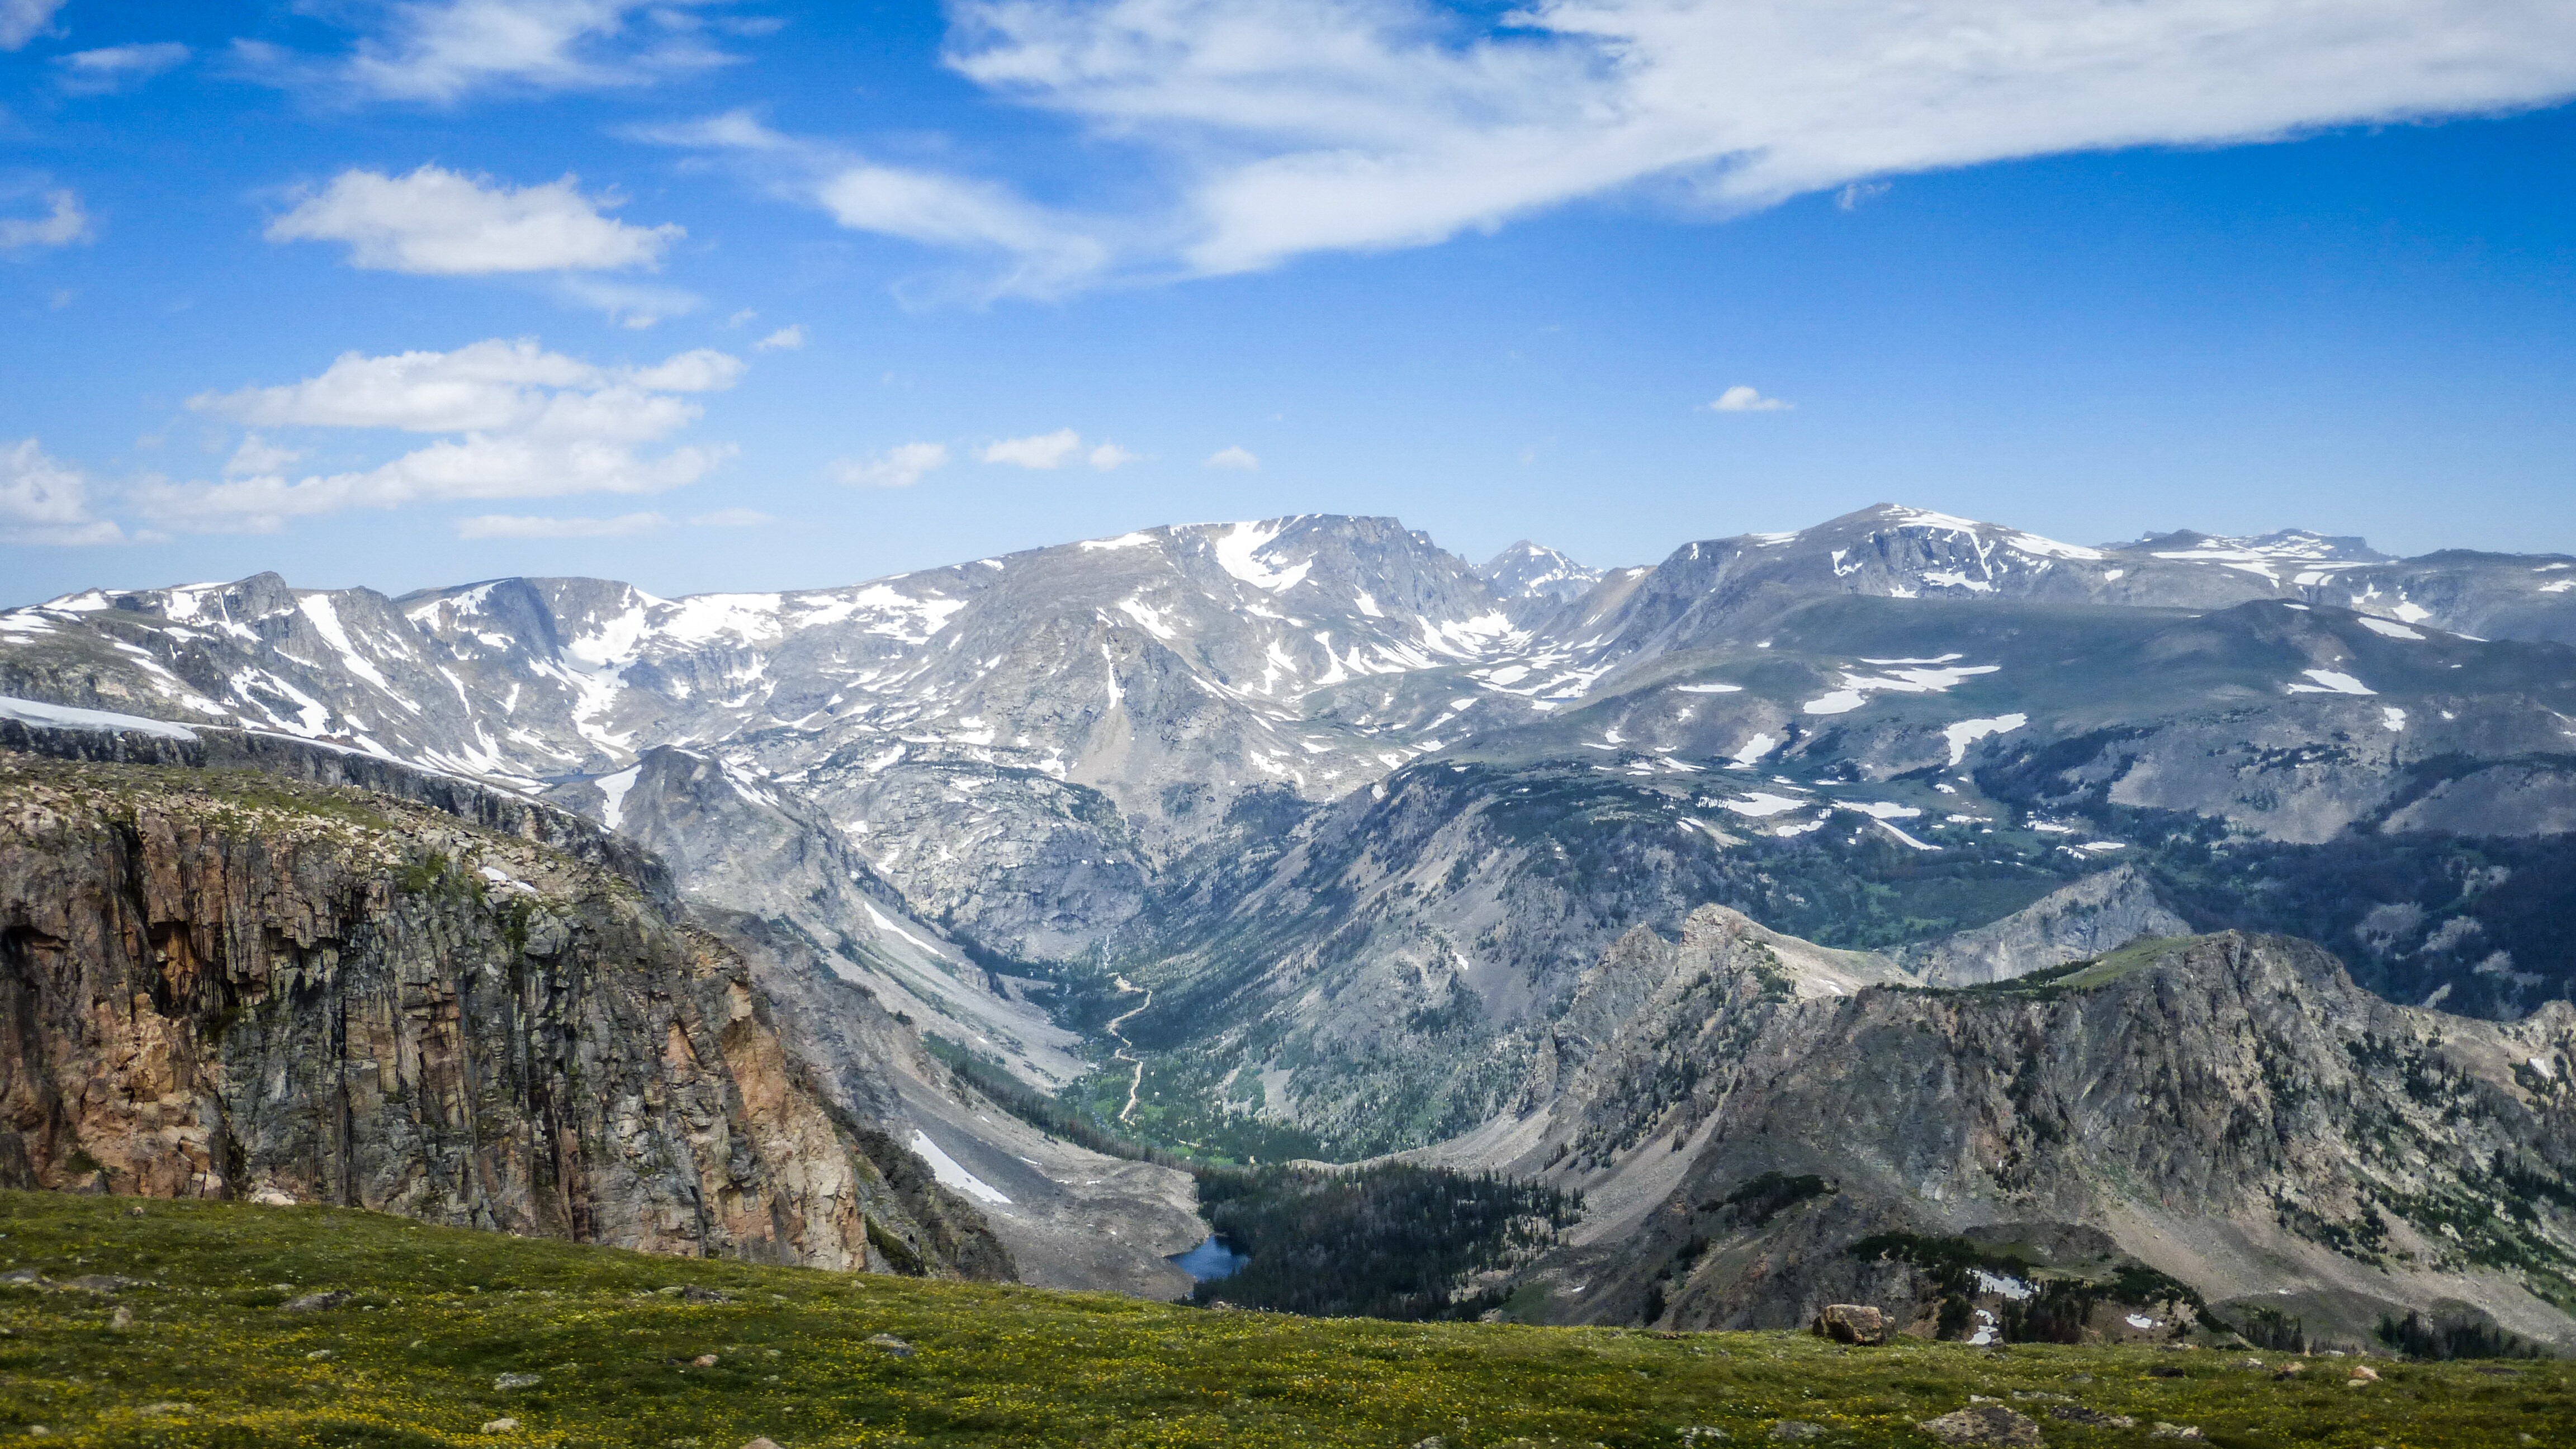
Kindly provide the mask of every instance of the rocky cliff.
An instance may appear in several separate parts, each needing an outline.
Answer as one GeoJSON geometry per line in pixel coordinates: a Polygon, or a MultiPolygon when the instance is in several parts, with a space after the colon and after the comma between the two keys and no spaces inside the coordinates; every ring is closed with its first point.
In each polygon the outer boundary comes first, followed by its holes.
{"type": "Polygon", "coordinates": [[[1851,984],[1848,957],[1803,951],[1728,911],[1697,912],[1677,942],[1640,934],[1620,943],[1586,981],[1635,1005],[1534,1071],[1523,1109],[1444,1151],[1452,1160],[1540,1173],[1587,1190],[1595,1208],[1578,1248],[1548,1275],[1558,1315],[1599,1322],[1662,1315],[1682,1326],[1790,1326],[1827,1302],[1876,1293],[1909,1319],[1924,1285],[1849,1249],[1874,1234],[2017,1247],[2026,1259],[2141,1263],[2194,1288],[2223,1315],[2258,1308],[2303,1316],[2311,1329],[2364,1338],[2380,1312],[2419,1308],[2484,1318],[2543,1341],[2576,1344],[2576,1013],[2561,1002],[2505,1025],[2393,1005],[2357,988],[2332,956],[2303,941],[2233,934],[2151,942],[2016,983],[1962,991],[1851,984]]]}
{"type": "Polygon", "coordinates": [[[0,754],[0,1179],[8,1185],[339,1203],[443,1222],[659,1251],[925,1273],[1010,1277],[1009,1259],[974,1213],[897,1142],[829,1107],[790,1058],[738,952],[673,915],[650,860],[567,815],[337,751],[207,732],[192,739],[45,731],[55,752],[235,759],[272,748],[294,753],[303,773],[372,772],[455,809],[256,771],[0,754]]]}

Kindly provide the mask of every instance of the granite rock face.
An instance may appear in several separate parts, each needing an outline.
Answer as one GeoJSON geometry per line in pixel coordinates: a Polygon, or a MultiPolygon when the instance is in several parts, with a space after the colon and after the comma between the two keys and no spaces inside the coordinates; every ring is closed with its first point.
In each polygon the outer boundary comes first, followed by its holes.
{"type": "Polygon", "coordinates": [[[589,826],[519,802],[525,834],[504,833],[415,802],[247,772],[69,761],[0,752],[0,1180],[12,1185],[360,1206],[432,1221],[665,1252],[922,1273],[1010,1276],[1007,1253],[900,1145],[829,1110],[788,1056],[740,955],[716,936],[668,916],[649,875],[626,875],[527,837],[553,832],[614,855],[589,826]]]}
{"type": "Polygon", "coordinates": [[[2195,1286],[2211,1302],[2305,1315],[2311,1332],[2365,1341],[2379,1313],[2435,1303],[2542,1341],[2576,1344],[2576,1086],[2576,1013],[2560,1002],[2506,1025],[2391,1004],[2356,987],[2335,958],[2305,941],[2231,933],[2142,943],[2039,985],[1954,991],[1852,981],[1848,955],[1816,955],[1714,907],[1695,914],[1677,942],[1641,933],[1608,952],[1586,986],[1626,1002],[1614,1025],[1560,1046],[1533,1076],[1524,1110],[1439,1151],[1460,1164],[1536,1173],[1584,1190],[1596,1208],[1553,1281],[1584,1285],[1576,1317],[1621,1322],[1656,1282],[1679,1327],[1795,1327],[1835,1302],[1881,1304],[1904,1323],[1929,1292],[1910,1267],[1852,1256],[1849,1245],[1874,1234],[1901,1233],[2010,1247],[2038,1265],[2099,1272],[2126,1259],[2195,1286]]]}

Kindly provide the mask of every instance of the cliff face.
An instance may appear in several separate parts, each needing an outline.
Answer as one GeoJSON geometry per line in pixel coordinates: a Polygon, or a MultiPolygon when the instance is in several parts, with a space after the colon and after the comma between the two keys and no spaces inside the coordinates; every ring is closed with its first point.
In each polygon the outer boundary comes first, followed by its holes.
{"type": "Polygon", "coordinates": [[[664,913],[651,872],[624,873],[588,827],[536,810],[505,834],[419,803],[237,771],[53,760],[0,751],[0,1184],[150,1194],[330,1201],[447,1223],[675,1253],[736,1256],[831,1267],[1009,1277],[1009,1260],[975,1216],[892,1141],[830,1111],[792,1064],[739,956],[723,941],[664,913]]]}
{"type": "Polygon", "coordinates": [[[2212,1304],[2301,1315],[2311,1329],[2364,1339],[2380,1313],[2420,1308],[2487,1318],[2535,1339],[2576,1343],[2576,1089],[2576,1014],[2557,1003],[2516,1024],[2497,1024],[2390,1004],[2356,987],[2333,956],[2304,941],[2234,934],[2140,943],[2072,971],[1969,992],[1860,986],[1729,911],[1697,912],[1677,943],[1634,937],[1606,956],[1596,978],[1632,977],[1617,1026],[1557,1055],[1556,1077],[1535,1073],[1522,1119],[1489,1128],[1477,1164],[1541,1170],[1589,1193],[1595,1212],[1552,1278],[1572,1317],[1619,1322],[1653,1302],[1679,1326],[1789,1326],[1829,1301],[1877,1301],[1908,1317],[1923,1286],[1846,1250],[1863,1237],[1894,1232],[2012,1246],[2043,1265],[2139,1261],[2197,1288],[2212,1304]],[[1813,1175],[1811,1189],[1785,1197],[1760,1185],[1813,1175]]]}

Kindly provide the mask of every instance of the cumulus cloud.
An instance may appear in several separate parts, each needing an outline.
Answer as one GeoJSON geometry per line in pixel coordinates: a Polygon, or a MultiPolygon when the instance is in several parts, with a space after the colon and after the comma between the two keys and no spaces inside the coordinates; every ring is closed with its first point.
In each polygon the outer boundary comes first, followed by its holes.
{"type": "Polygon", "coordinates": [[[1205,466],[1222,469],[1249,471],[1257,470],[1260,466],[1258,458],[1248,450],[1240,446],[1229,446],[1218,451],[1205,460],[1205,466]]]}
{"type": "Polygon", "coordinates": [[[689,9],[695,0],[411,0],[384,8],[384,28],[361,39],[345,59],[320,63],[253,45],[240,47],[248,57],[291,80],[332,84],[378,98],[435,103],[453,102],[475,91],[500,88],[542,92],[640,86],[665,75],[729,63],[732,58],[707,43],[689,9]]]}
{"type": "Polygon", "coordinates": [[[0,0],[0,51],[14,51],[22,48],[38,34],[44,31],[64,0],[0,0]]]}
{"type": "Polygon", "coordinates": [[[1705,410],[1724,413],[1791,410],[1795,405],[1776,398],[1764,396],[1754,387],[1747,385],[1736,385],[1725,389],[1718,398],[1705,405],[1705,410]]]}
{"type": "Polygon", "coordinates": [[[1487,26],[1425,0],[959,0],[948,53],[951,66],[998,93],[1071,116],[1097,134],[1156,152],[1181,182],[1155,235],[1189,267],[1208,274],[1260,269],[1305,252],[1419,245],[1618,188],[1653,185],[1684,204],[1724,214],[1879,177],[2066,151],[2273,139],[2322,126],[2542,104],[2576,92],[2576,10],[2557,0],[2210,0],[1950,0],[1533,0],[1487,26]]]}
{"type": "Polygon", "coordinates": [[[946,466],[951,458],[945,443],[915,442],[896,446],[874,459],[843,459],[832,465],[833,477],[848,486],[873,488],[899,488],[912,486],[930,472],[946,466]]]}
{"type": "Polygon", "coordinates": [[[33,437],[0,448],[0,543],[42,545],[91,545],[124,542],[126,537],[115,522],[94,518],[90,510],[88,481],[82,473],[47,456],[33,437]]]}
{"type": "Polygon", "coordinates": [[[799,324],[779,329],[754,344],[754,351],[789,350],[799,350],[805,345],[806,338],[803,326],[799,324]]]}
{"type": "Polygon", "coordinates": [[[77,195],[68,188],[47,193],[48,214],[39,218],[0,217],[0,252],[10,252],[40,247],[64,246],[88,240],[91,234],[88,218],[77,195]]]}
{"type": "Polygon", "coordinates": [[[659,512],[640,512],[604,518],[485,515],[458,520],[458,537],[467,540],[505,539],[512,540],[603,538],[632,536],[665,528],[670,521],[659,512]]]}
{"type": "Polygon", "coordinates": [[[223,468],[224,474],[229,477],[275,473],[302,459],[304,451],[275,445],[255,433],[245,436],[223,468]]]}
{"type": "Polygon", "coordinates": [[[1003,464],[1038,470],[1053,470],[1074,458],[1081,451],[1081,438],[1075,430],[1068,428],[1050,433],[1000,441],[987,445],[979,455],[986,464],[1003,464]]]}
{"type": "Polygon", "coordinates": [[[699,419],[703,406],[688,396],[729,389],[745,369],[739,359],[707,349],[684,352],[647,367],[605,367],[544,349],[534,339],[492,339],[448,352],[343,355],[319,375],[293,383],[191,397],[191,409],[254,427],[359,429],[447,435],[371,469],[289,478],[283,466],[292,456],[269,455],[270,467],[232,472],[223,482],[150,483],[136,493],[146,512],[174,526],[200,530],[270,531],[294,517],[440,501],[555,497],[591,493],[652,494],[696,481],[731,455],[730,446],[684,446],[653,454],[642,450],[699,419]]]}
{"type": "Polygon", "coordinates": [[[191,54],[188,46],[174,41],[90,49],[56,57],[57,83],[66,92],[85,95],[114,93],[185,63],[191,54]]]}
{"type": "Polygon", "coordinates": [[[1090,451],[1087,460],[1094,469],[1101,471],[1110,471],[1127,464],[1145,460],[1146,455],[1129,450],[1113,443],[1104,442],[1090,451]]]}
{"type": "Polygon", "coordinates": [[[350,263],[360,268],[432,275],[653,269],[670,243],[686,234],[680,225],[633,226],[600,214],[621,203],[614,195],[584,196],[573,175],[548,183],[516,188],[425,164],[402,177],[352,168],[272,222],[265,234],[270,241],[317,240],[347,243],[350,263]]]}

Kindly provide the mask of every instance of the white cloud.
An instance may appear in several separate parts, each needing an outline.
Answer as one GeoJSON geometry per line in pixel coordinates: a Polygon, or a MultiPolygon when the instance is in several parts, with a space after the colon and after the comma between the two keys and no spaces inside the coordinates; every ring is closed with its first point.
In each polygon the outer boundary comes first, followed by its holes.
{"type": "Polygon", "coordinates": [[[778,521],[774,515],[748,508],[735,507],[692,516],[688,521],[694,527],[728,528],[759,526],[778,521]]]}
{"type": "Polygon", "coordinates": [[[780,133],[743,109],[691,121],[629,128],[622,133],[636,140],[691,149],[737,153],[778,192],[819,206],[845,228],[998,258],[999,268],[971,289],[984,294],[1055,295],[1091,281],[1114,261],[1114,251],[1090,220],[1033,204],[995,183],[873,162],[833,146],[780,133]]]}
{"type": "Polygon", "coordinates": [[[1110,471],[1127,464],[1145,460],[1146,455],[1129,450],[1112,443],[1104,442],[1090,451],[1087,460],[1095,470],[1110,471]]]}
{"type": "Polygon", "coordinates": [[[89,511],[88,480],[79,472],[47,456],[33,437],[0,448],[0,543],[42,545],[85,545],[123,542],[126,538],[116,523],[94,518],[89,511]]]}
{"type": "Polygon", "coordinates": [[[2576,92],[2576,9],[2559,0],[2014,0],[1531,0],[1488,29],[1424,0],[959,0],[949,54],[952,66],[997,92],[1073,116],[1100,135],[1154,151],[1181,181],[1159,244],[1202,273],[1256,270],[1305,252],[1418,245],[1616,189],[1652,183],[1689,204],[1728,213],[1885,176],[2068,151],[2274,139],[2324,125],[2467,113],[2544,103],[2576,92]]]}
{"type": "Polygon", "coordinates": [[[64,0],[0,0],[0,51],[14,51],[23,47],[39,33],[45,30],[54,12],[60,8],[64,0]]]}
{"type": "Polygon", "coordinates": [[[430,275],[481,275],[518,272],[652,269],[670,243],[686,234],[676,223],[650,227],[631,226],[600,213],[621,203],[614,195],[584,196],[570,174],[554,182],[515,188],[425,164],[403,177],[351,168],[272,223],[265,233],[270,241],[314,240],[346,242],[353,267],[430,275]]]}
{"type": "Polygon", "coordinates": [[[912,486],[928,473],[946,466],[951,458],[945,444],[930,442],[915,442],[896,446],[874,460],[845,459],[835,463],[831,470],[838,481],[853,487],[896,488],[912,486]]]}
{"type": "Polygon", "coordinates": [[[732,455],[730,446],[686,446],[651,455],[639,451],[698,419],[702,405],[683,395],[728,389],[745,370],[739,359],[706,348],[684,352],[649,367],[603,367],[544,349],[532,339],[494,339],[444,353],[345,354],[319,375],[292,384],[199,395],[188,402],[197,411],[264,428],[321,427],[449,435],[370,469],[289,479],[278,451],[273,467],[237,472],[218,483],[150,483],[136,492],[147,513],[174,525],[199,530],[272,531],[293,517],[439,501],[555,497],[591,493],[651,494],[694,482],[732,455]]]}
{"type": "Polygon", "coordinates": [[[1205,466],[1223,469],[1250,471],[1257,470],[1260,466],[1258,458],[1248,450],[1239,446],[1230,446],[1218,451],[1205,460],[1205,466]]]}
{"type": "Polygon", "coordinates": [[[706,348],[684,352],[651,367],[603,368],[544,348],[532,338],[487,340],[445,353],[422,351],[376,356],[347,352],[316,377],[290,384],[191,397],[189,407],[256,426],[311,426],[396,429],[425,433],[510,431],[548,438],[656,439],[699,416],[699,405],[667,394],[726,390],[745,370],[739,359],[706,348]]]}
{"type": "Polygon", "coordinates": [[[613,323],[631,329],[646,329],[670,317],[691,313],[701,305],[703,299],[685,290],[586,273],[562,273],[553,280],[553,288],[565,301],[599,310],[613,323]]]}
{"type": "Polygon", "coordinates": [[[754,351],[797,350],[805,346],[806,338],[803,326],[799,324],[779,329],[754,344],[754,351]]]}
{"type": "Polygon", "coordinates": [[[698,40],[683,8],[693,0],[412,0],[390,6],[387,33],[362,39],[335,78],[364,92],[390,99],[447,103],[478,89],[502,86],[536,90],[600,89],[645,84],[660,75],[726,63],[731,59],[698,40]]]}
{"type": "Polygon", "coordinates": [[[934,245],[1003,253],[1010,259],[1005,273],[991,284],[993,290],[1045,295],[1087,280],[1109,262],[1109,250],[1077,221],[1033,205],[994,185],[925,171],[863,163],[845,166],[818,184],[814,199],[843,226],[934,245]]]}
{"type": "Polygon", "coordinates": [[[1705,410],[1724,413],[1791,410],[1794,404],[1760,394],[1756,388],[1748,385],[1736,385],[1725,389],[1718,398],[1705,405],[1705,410]]]}
{"type": "Polygon", "coordinates": [[[47,193],[49,213],[43,218],[0,218],[0,253],[35,247],[63,246],[88,240],[91,235],[87,216],[76,194],[68,189],[47,193]]]}
{"type": "Polygon", "coordinates": [[[54,63],[59,70],[58,83],[67,92],[86,95],[111,93],[139,83],[186,62],[190,55],[189,46],[176,42],[161,42],[90,49],[56,57],[54,63]]]}
{"type": "Polygon", "coordinates": [[[223,468],[226,477],[276,473],[304,457],[303,451],[275,445],[255,434],[245,436],[223,468]]]}
{"type": "Polygon", "coordinates": [[[1081,439],[1075,430],[1068,428],[1051,433],[995,442],[984,448],[979,456],[986,464],[1004,464],[1038,470],[1054,470],[1073,458],[1081,450],[1081,439]]]}
{"type": "Polygon", "coordinates": [[[667,526],[670,520],[658,512],[638,512],[607,518],[559,518],[507,515],[487,515],[465,518],[458,521],[458,538],[468,540],[507,539],[513,540],[627,537],[654,531],[667,526]]]}
{"type": "Polygon", "coordinates": [[[1835,204],[1841,210],[1848,212],[1856,209],[1864,203],[1886,194],[1892,189],[1892,182],[1862,182],[1856,181],[1844,186],[1836,193],[1835,204]]]}

